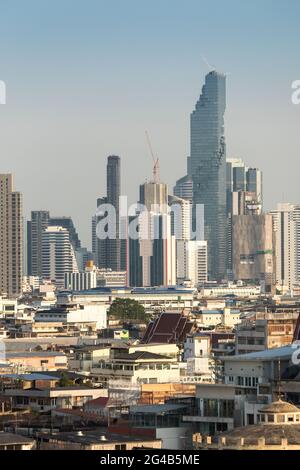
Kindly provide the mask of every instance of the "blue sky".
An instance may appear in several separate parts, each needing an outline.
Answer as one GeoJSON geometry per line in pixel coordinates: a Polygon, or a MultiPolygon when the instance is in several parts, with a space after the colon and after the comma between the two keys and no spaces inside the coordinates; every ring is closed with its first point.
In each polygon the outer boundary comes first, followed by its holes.
{"type": "Polygon", "coordinates": [[[172,186],[178,177],[184,175],[189,146],[189,115],[200,93],[207,67],[200,56],[204,56],[218,69],[228,73],[227,86],[226,135],[228,157],[242,157],[249,165],[260,167],[264,173],[265,209],[272,209],[278,201],[300,202],[298,181],[299,169],[299,140],[300,106],[291,105],[291,82],[300,78],[300,63],[298,47],[300,36],[298,23],[300,6],[299,0],[220,0],[216,1],[140,0],[107,1],[97,0],[0,0],[0,79],[7,83],[7,106],[0,106],[0,172],[13,171],[17,189],[24,193],[25,214],[34,209],[50,209],[53,215],[72,215],[84,242],[90,244],[90,218],[94,209],[96,197],[105,193],[105,164],[107,155],[115,153],[122,157],[123,177],[123,191],[133,202],[138,196],[138,187],[151,173],[151,163],[145,137],[145,128],[149,131],[153,146],[160,159],[161,178],[172,186]]]}

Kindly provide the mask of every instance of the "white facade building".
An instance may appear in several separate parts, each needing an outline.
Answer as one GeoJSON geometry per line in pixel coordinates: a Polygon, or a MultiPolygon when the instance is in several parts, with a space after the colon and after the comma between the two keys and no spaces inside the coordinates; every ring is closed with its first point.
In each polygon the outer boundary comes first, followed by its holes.
{"type": "Polygon", "coordinates": [[[207,281],[207,241],[199,240],[176,240],[177,250],[177,276],[178,284],[185,280],[190,280],[193,286],[197,286],[203,284],[207,281]]]}
{"type": "Polygon", "coordinates": [[[290,288],[295,284],[296,278],[296,255],[295,251],[296,247],[295,230],[295,223],[293,215],[294,209],[294,205],[288,203],[277,204],[277,209],[271,212],[273,220],[273,228],[275,236],[275,246],[276,268],[276,284],[290,288]]]}
{"type": "Polygon", "coordinates": [[[96,271],[87,271],[85,272],[79,272],[65,273],[64,278],[65,289],[75,291],[79,291],[91,289],[97,287],[97,278],[96,271]]]}
{"type": "Polygon", "coordinates": [[[59,226],[50,226],[42,233],[42,268],[43,278],[54,281],[58,288],[64,288],[64,274],[68,272],[78,272],[78,268],[74,251],[72,244],[71,244],[68,230],[59,226]]]}

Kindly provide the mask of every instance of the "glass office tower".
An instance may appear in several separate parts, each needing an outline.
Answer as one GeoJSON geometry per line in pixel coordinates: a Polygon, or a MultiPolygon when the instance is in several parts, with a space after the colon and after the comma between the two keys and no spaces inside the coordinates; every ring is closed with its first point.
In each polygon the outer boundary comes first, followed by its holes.
{"type": "Polygon", "coordinates": [[[202,93],[191,116],[191,152],[190,165],[193,182],[193,227],[195,231],[196,217],[196,204],[204,204],[204,236],[208,243],[208,264],[209,278],[219,280],[224,278],[226,274],[226,185],[226,150],[224,132],[224,116],[226,105],[226,76],[215,71],[211,71],[205,78],[205,83],[202,89],[202,93]]]}

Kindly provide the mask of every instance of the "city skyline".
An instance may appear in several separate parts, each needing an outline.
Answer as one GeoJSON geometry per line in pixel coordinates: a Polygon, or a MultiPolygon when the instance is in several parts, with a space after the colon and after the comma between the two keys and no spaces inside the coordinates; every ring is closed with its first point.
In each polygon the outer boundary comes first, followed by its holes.
{"type": "Polygon", "coordinates": [[[265,176],[265,209],[270,210],[280,201],[297,202],[297,183],[298,155],[297,130],[299,107],[291,104],[291,82],[298,78],[299,65],[293,47],[297,32],[296,17],[300,7],[296,2],[258,2],[245,6],[235,1],[227,2],[226,10],[220,1],[214,9],[203,2],[189,2],[190,7],[183,9],[179,2],[172,2],[172,9],[162,4],[158,10],[132,2],[126,9],[118,2],[120,17],[116,17],[112,8],[100,2],[90,2],[90,9],[84,11],[79,3],[66,1],[61,5],[57,2],[41,8],[36,1],[28,1],[25,9],[21,4],[18,11],[8,5],[3,6],[2,16],[5,22],[0,31],[0,47],[2,55],[1,79],[7,83],[7,104],[0,107],[2,173],[13,172],[19,190],[24,194],[24,206],[26,219],[31,210],[48,210],[55,215],[69,215],[73,217],[84,244],[90,246],[90,218],[95,199],[105,190],[104,162],[108,154],[119,154],[130,178],[123,176],[122,186],[132,202],[136,199],[136,187],[151,176],[151,161],[144,134],[145,129],[149,130],[155,152],[160,157],[161,179],[171,187],[185,171],[186,158],[189,153],[189,116],[208,70],[201,54],[219,70],[228,72],[228,102],[225,120],[228,157],[240,157],[262,170],[265,176]],[[213,30],[201,23],[201,17],[205,14],[208,26],[214,20],[213,30]],[[139,45],[131,31],[142,34],[139,45]],[[78,184],[85,189],[84,197],[75,189],[78,184]],[[256,32],[255,40],[249,33],[254,27],[256,32]],[[55,186],[55,192],[48,191],[48,186],[55,186]],[[42,29],[38,26],[44,22],[48,26],[42,29]],[[285,165],[280,164],[283,154],[285,165]],[[126,65],[123,56],[126,51],[126,65]]]}

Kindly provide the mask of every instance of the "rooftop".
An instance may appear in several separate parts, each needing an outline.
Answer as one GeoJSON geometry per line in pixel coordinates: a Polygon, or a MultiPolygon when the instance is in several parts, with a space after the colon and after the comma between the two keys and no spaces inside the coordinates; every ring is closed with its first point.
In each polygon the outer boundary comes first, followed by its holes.
{"type": "Polygon", "coordinates": [[[260,411],[260,413],[271,413],[275,414],[280,413],[300,413],[300,409],[294,405],[290,403],[280,400],[274,402],[263,407],[260,411]]]}
{"type": "Polygon", "coordinates": [[[131,406],[130,409],[130,413],[133,414],[137,413],[150,414],[160,414],[176,412],[183,409],[187,408],[187,405],[181,404],[182,405],[176,404],[161,404],[157,405],[141,405],[131,406]]]}
{"type": "Polygon", "coordinates": [[[33,439],[32,439],[16,434],[4,432],[0,431],[0,444],[1,446],[9,444],[9,445],[20,444],[29,444],[34,442],[33,439]]]}
{"type": "Polygon", "coordinates": [[[108,431],[107,432],[107,428],[98,428],[97,430],[91,431],[67,432],[49,434],[45,434],[41,433],[38,437],[40,439],[48,439],[67,442],[78,443],[84,445],[90,445],[110,443],[131,442],[152,441],[157,439],[144,436],[140,436],[132,435],[128,436],[120,434],[114,434],[108,431]]]}
{"type": "Polygon", "coordinates": [[[264,350],[262,351],[249,353],[232,356],[227,356],[224,358],[230,360],[234,361],[246,360],[253,361],[265,361],[272,360],[287,359],[291,358],[292,354],[297,350],[297,347],[300,348],[300,343],[297,345],[291,345],[285,346],[278,348],[264,350]]]}

